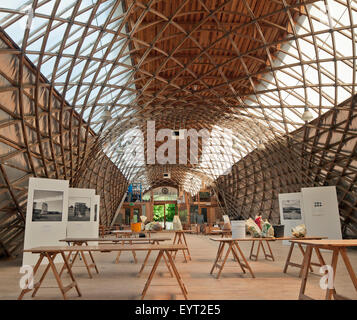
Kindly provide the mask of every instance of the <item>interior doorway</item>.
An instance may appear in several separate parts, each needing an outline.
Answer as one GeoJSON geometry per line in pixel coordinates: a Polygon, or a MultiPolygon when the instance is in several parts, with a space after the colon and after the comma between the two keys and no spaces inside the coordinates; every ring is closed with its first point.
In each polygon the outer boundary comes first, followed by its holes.
{"type": "Polygon", "coordinates": [[[175,214],[177,209],[176,208],[176,204],[172,203],[165,203],[161,204],[155,204],[153,208],[153,220],[162,223],[164,229],[170,229],[175,214]]]}

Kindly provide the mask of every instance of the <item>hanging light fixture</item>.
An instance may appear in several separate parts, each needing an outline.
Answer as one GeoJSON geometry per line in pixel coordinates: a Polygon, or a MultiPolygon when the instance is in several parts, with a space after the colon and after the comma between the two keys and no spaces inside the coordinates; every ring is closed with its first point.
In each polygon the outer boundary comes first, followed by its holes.
{"type": "Polygon", "coordinates": [[[103,121],[107,121],[112,119],[112,116],[110,111],[108,107],[107,106],[101,116],[101,120],[103,121]]]}
{"type": "Polygon", "coordinates": [[[313,115],[310,110],[309,110],[307,106],[305,106],[304,111],[305,112],[301,115],[303,116],[301,117],[303,121],[308,122],[312,120],[313,119],[313,115]]]}

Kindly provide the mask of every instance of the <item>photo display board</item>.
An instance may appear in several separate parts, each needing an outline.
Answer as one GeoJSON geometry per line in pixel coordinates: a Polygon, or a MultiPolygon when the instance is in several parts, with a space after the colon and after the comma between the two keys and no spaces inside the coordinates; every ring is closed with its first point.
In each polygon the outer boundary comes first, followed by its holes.
{"type": "Polygon", "coordinates": [[[69,188],[68,207],[68,216],[67,229],[66,236],[71,238],[88,237],[95,237],[94,233],[94,229],[96,224],[94,221],[95,215],[95,190],[93,189],[69,188]]]}
{"type": "MultiPolygon", "coordinates": [[[[300,193],[289,193],[279,194],[279,198],[280,220],[282,225],[284,225],[284,236],[292,236],[291,229],[296,226],[304,223],[304,215],[302,194],[300,193]]],[[[283,244],[286,245],[290,245],[289,241],[285,240],[284,239],[283,244]]]]}
{"type": "Polygon", "coordinates": [[[337,195],[335,186],[326,186],[322,187],[301,188],[305,215],[306,228],[309,235],[318,236],[324,236],[330,239],[342,239],[342,236],[338,203],[337,195]]]}
{"type": "MultiPolygon", "coordinates": [[[[29,181],[25,231],[24,248],[25,249],[41,246],[51,246],[64,245],[58,240],[65,238],[66,234],[68,207],[68,195],[69,181],[63,180],[40,178],[30,178],[29,181]]],[[[34,265],[38,258],[38,254],[23,253],[23,265],[34,265]]],[[[62,258],[57,255],[55,262],[62,262],[62,258]]]]}
{"type": "MultiPolygon", "coordinates": [[[[63,180],[40,178],[30,178],[29,181],[25,232],[24,249],[27,249],[42,246],[63,246],[67,244],[59,241],[68,237],[77,238],[81,237],[96,238],[99,236],[100,195],[95,195],[95,189],[89,189],[69,188],[69,180],[63,180]]],[[[23,265],[35,265],[38,259],[39,254],[23,253],[23,265]]],[[[64,263],[59,254],[54,261],[57,263],[64,263]]],[[[42,263],[46,263],[45,258],[42,263]]]]}

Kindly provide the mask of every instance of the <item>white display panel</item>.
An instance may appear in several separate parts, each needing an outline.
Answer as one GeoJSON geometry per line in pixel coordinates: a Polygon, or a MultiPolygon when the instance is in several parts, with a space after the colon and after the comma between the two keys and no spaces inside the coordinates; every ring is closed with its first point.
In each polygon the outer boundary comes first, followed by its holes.
{"type": "Polygon", "coordinates": [[[342,239],[340,220],[336,190],[336,186],[328,186],[324,187],[302,188],[302,194],[306,226],[308,235],[317,236],[325,236],[331,239],[342,239]]]}
{"type": "Polygon", "coordinates": [[[94,237],[95,224],[94,220],[95,212],[95,190],[93,189],[69,188],[68,207],[68,214],[67,231],[66,236],[71,238],[88,237],[94,237]]]}
{"type": "MultiPolygon", "coordinates": [[[[289,193],[279,194],[278,199],[279,197],[280,220],[282,225],[284,225],[284,236],[291,236],[292,234],[291,229],[296,226],[300,224],[304,224],[304,215],[302,195],[299,191],[299,193],[289,193]]],[[[286,245],[290,245],[289,241],[285,240],[284,239],[283,244],[286,245]]]]}
{"type": "MultiPolygon", "coordinates": [[[[63,180],[40,178],[30,178],[29,181],[26,221],[24,245],[24,249],[42,246],[49,246],[64,245],[58,240],[65,238],[66,234],[68,202],[68,193],[69,181],[63,180]]],[[[38,254],[23,253],[23,265],[33,265],[37,262],[38,254]]],[[[62,258],[57,255],[55,262],[62,262],[62,258]]],[[[43,263],[47,263],[44,258],[43,263]]]]}

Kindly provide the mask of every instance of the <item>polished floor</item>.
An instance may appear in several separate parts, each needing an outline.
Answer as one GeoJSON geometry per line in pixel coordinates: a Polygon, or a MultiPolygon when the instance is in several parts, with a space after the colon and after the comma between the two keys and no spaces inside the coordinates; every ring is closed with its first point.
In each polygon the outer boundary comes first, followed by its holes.
{"type": "MultiPolygon", "coordinates": [[[[227,299],[256,299],[260,300],[273,299],[298,299],[301,281],[298,268],[289,267],[287,275],[282,272],[289,247],[278,241],[271,244],[276,261],[274,262],[264,260],[261,255],[259,261],[249,261],[256,277],[254,280],[249,274],[242,274],[240,269],[233,260],[229,259],[221,275],[218,280],[209,273],[216,254],[218,243],[209,240],[210,236],[198,235],[187,235],[188,244],[191,251],[192,261],[185,263],[181,253],[177,254],[176,265],[188,290],[188,299],[206,299],[210,300],[227,299]]],[[[89,279],[85,268],[81,267],[82,261],[76,262],[77,266],[73,268],[76,279],[82,293],[82,297],[77,297],[75,290],[70,290],[67,295],[69,299],[139,299],[151,267],[147,267],[141,277],[136,276],[144,258],[144,253],[137,253],[139,262],[135,265],[131,252],[122,253],[119,264],[113,263],[117,254],[113,253],[94,253],[100,274],[94,274],[93,279],[89,279]]],[[[184,299],[174,277],[171,279],[164,263],[162,262],[144,299],[184,299]]],[[[16,299],[20,292],[19,282],[22,274],[20,274],[21,258],[14,260],[0,261],[0,299],[16,299]]],[[[353,299],[357,299],[357,295],[341,258],[339,258],[335,285],[337,292],[353,299]]],[[[31,298],[31,294],[26,294],[24,299],[62,299],[59,289],[55,287],[56,283],[51,272],[45,280],[44,285],[53,288],[40,288],[35,298],[31,298]]],[[[324,292],[320,287],[319,283],[321,275],[318,267],[314,267],[314,273],[309,275],[306,293],[316,299],[324,299],[324,292]]],[[[357,250],[349,250],[348,254],[355,271],[357,274],[357,250]]],[[[242,242],[240,246],[247,257],[250,249],[250,242],[242,242]]],[[[296,249],[291,260],[300,263],[302,259],[300,251],[296,249]]],[[[331,261],[331,252],[322,252],[327,264],[331,261]]],[[[69,280],[66,273],[63,277],[65,285],[69,280]]],[[[151,266],[156,255],[150,257],[149,263],[151,266]]]]}

